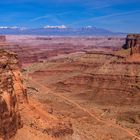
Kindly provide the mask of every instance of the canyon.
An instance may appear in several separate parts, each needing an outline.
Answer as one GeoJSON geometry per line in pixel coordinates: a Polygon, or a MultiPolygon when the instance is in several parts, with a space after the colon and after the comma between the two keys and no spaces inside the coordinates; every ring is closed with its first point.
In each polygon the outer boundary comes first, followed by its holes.
{"type": "MultiPolygon", "coordinates": [[[[36,130],[45,134],[45,138],[50,139],[48,135],[51,135],[51,137],[57,137],[62,136],[69,135],[73,133],[73,131],[71,127],[71,123],[69,121],[65,121],[60,118],[61,117],[58,118],[42,110],[41,107],[38,110],[39,103],[38,103],[31,99],[27,97],[27,90],[25,85],[24,84],[23,78],[21,72],[21,66],[18,59],[18,56],[14,53],[7,51],[1,50],[0,53],[0,137],[2,140],[17,139],[22,139],[27,138],[30,139],[31,135],[32,134],[27,135],[28,131],[30,131],[31,128],[36,130]],[[19,128],[21,132],[19,138],[18,135],[18,130],[19,128]],[[32,115],[29,114],[31,113],[32,115]],[[26,138],[25,137],[26,134],[26,138]]],[[[36,137],[34,133],[32,138],[36,137]]],[[[39,139],[40,135],[38,138],[39,139]]]]}
{"type": "Polygon", "coordinates": [[[32,63],[39,62],[49,59],[49,58],[57,56],[63,54],[68,54],[78,52],[83,52],[89,50],[95,50],[100,48],[102,50],[108,50],[106,51],[116,50],[120,48],[125,42],[125,38],[123,37],[49,37],[39,36],[41,37],[35,36],[16,36],[12,35],[14,36],[6,36],[7,42],[6,44],[1,45],[1,48],[12,51],[17,53],[22,64],[28,64],[32,63]]]}
{"type": "Polygon", "coordinates": [[[127,140],[140,139],[140,68],[139,35],[129,35],[126,37],[55,37],[33,36],[6,36],[5,39],[1,39],[0,48],[2,50],[0,54],[1,74],[1,95],[0,106],[2,107],[0,111],[1,118],[0,131],[0,137],[4,139],[17,140],[33,139],[36,140],[92,140],[127,140]]]}

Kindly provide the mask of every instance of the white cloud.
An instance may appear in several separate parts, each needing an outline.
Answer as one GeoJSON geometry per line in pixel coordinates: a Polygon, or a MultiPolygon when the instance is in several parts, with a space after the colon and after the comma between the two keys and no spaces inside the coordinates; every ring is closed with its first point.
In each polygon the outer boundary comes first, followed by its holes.
{"type": "Polygon", "coordinates": [[[43,27],[46,29],[51,28],[51,29],[55,28],[64,29],[68,28],[64,25],[56,26],[53,26],[47,25],[43,27]]]}

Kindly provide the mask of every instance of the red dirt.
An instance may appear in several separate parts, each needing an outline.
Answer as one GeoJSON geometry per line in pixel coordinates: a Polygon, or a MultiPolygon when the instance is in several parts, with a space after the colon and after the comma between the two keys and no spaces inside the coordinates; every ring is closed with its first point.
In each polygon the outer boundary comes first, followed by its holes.
{"type": "MultiPolygon", "coordinates": [[[[12,61],[10,69],[12,71],[14,82],[13,86],[17,93],[18,101],[18,108],[17,112],[19,112],[23,126],[21,129],[15,127],[14,136],[9,140],[25,140],[29,139],[40,140],[106,140],[134,140],[132,139],[140,140],[140,118],[139,114],[140,104],[140,57],[138,53],[131,56],[127,55],[129,51],[113,51],[119,49],[124,42],[124,38],[100,38],[96,37],[78,38],[64,38],[60,37],[56,38],[23,36],[19,37],[15,36],[7,36],[8,42],[1,42],[0,47],[12,51],[17,52],[19,58],[22,63],[22,68],[23,80],[18,70],[15,70],[16,65],[14,63],[18,61],[12,61]],[[24,83],[28,89],[25,88],[24,83]]],[[[5,64],[1,66],[5,69],[5,64]]],[[[0,62],[3,62],[3,57],[0,62]]]]}

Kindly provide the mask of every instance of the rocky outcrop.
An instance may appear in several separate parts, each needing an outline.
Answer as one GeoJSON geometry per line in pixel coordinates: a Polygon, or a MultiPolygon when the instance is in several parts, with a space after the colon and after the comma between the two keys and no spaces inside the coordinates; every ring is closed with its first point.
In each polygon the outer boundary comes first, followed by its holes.
{"type": "Polygon", "coordinates": [[[17,130],[22,127],[22,124],[20,115],[18,107],[19,103],[26,101],[26,91],[24,87],[23,86],[23,82],[21,78],[21,74],[20,74],[18,62],[16,54],[7,52],[5,51],[0,51],[0,138],[6,140],[15,135],[17,130]]]}
{"type": "Polygon", "coordinates": [[[130,53],[131,55],[136,53],[140,53],[140,34],[129,34],[128,36],[127,34],[126,43],[124,46],[125,49],[129,49],[130,47],[130,53]]]}

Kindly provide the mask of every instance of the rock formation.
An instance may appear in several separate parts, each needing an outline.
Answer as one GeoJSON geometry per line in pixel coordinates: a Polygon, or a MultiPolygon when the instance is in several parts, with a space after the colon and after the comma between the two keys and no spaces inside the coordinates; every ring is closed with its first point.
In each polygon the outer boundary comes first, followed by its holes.
{"type": "Polygon", "coordinates": [[[19,69],[18,62],[16,54],[7,52],[5,51],[0,51],[0,138],[6,140],[15,135],[17,130],[22,127],[22,124],[20,115],[18,107],[19,102],[22,102],[26,100],[26,91],[22,84],[21,75],[19,69]]]}
{"type": "Polygon", "coordinates": [[[140,53],[140,34],[129,34],[128,36],[127,34],[126,43],[124,46],[125,50],[126,49],[130,48],[130,53],[131,55],[136,53],[140,53]]]}

